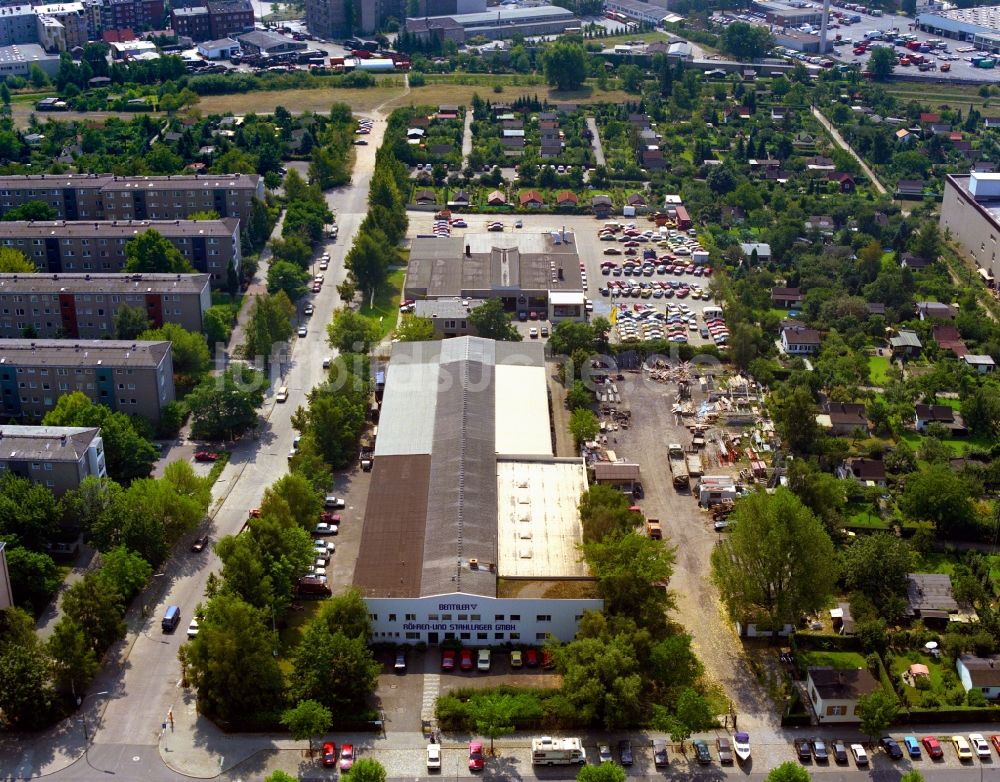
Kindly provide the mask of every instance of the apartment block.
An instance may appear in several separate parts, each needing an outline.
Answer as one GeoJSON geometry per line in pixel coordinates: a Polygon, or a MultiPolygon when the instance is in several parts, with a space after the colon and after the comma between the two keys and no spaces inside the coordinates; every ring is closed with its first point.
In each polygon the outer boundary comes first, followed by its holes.
{"type": "Polygon", "coordinates": [[[99,428],[6,425],[0,428],[0,472],[7,471],[48,488],[58,497],[69,490],[77,488],[86,477],[107,477],[103,442],[99,428]]]}
{"type": "Polygon", "coordinates": [[[0,222],[0,244],[19,250],[41,270],[53,274],[123,271],[126,260],[126,244],[152,228],[169,240],[197,271],[211,275],[212,286],[218,287],[226,285],[229,267],[238,273],[241,261],[240,221],[234,217],[218,220],[122,220],[100,221],[20,221],[0,222]]]}
{"type": "Polygon", "coordinates": [[[176,34],[190,38],[196,42],[212,39],[209,10],[206,6],[171,8],[171,21],[172,27],[176,34]]]}
{"type": "Polygon", "coordinates": [[[163,0],[104,0],[100,8],[101,18],[101,25],[104,30],[114,30],[131,29],[135,31],[161,29],[164,18],[164,5],[163,0]]]}
{"type": "Polygon", "coordinates": [[[236,217],[245,225],[249,219],[253,198],[264,200],[263,177],[245,174],[120,177],[109,174],[44,174],[0,176],[0,215],[17,206],[32,201],[41,201],[53,207],[61,220],[181,220],[196,212],[215,211],[221,218],[236,217]]]}
{"type": "Polygon", "coordinates": [[[79,390],[95,402],[125,413],[139,415],[154,423],[158,422],[163,406],[175,399],[171,345],[169,341],[141,342],[110,340],[75,341],[71,340],[0,339],[0,401],[4,417],[39,420],[54,407],[60,396],[79,390]]]}
{"type": "Polygon", "coordinates": [[[207,4],[209,19],[211,39],[220,39],[237,35],[254,29],[254,11],[250,0],[208,0],[207,4]]]}
{"type": "Polygon", "coordinates": [[[204,327],[204,313],[211,305],[210,274],[77,274],[0,274],[0,339],[15,339],[23,336],[26,329],[33,329],[35,337],[45,339],[102,339],[115,335],[114,318],[122,305],[144,310],[152,326],[156,329],[166,323],[175,323],[192,332],[201,332],[204,327]]]}
{"type": "Polygon", "coordinates": [[[82,2],[72,2],[59,4],[39,5],[34,8],[37,18],[39,43],[49,51],[70,51],[74,48],[84,46],[88,41],[88,13],[82,2]]]}
{"type": "Polygon", "coordinates": [[[4,46],[18,44],[37,43],[39,39],[37,30],[35,9],[29,4],[22,5],[10,5],[0,8],[0,45],[4,46]]]}

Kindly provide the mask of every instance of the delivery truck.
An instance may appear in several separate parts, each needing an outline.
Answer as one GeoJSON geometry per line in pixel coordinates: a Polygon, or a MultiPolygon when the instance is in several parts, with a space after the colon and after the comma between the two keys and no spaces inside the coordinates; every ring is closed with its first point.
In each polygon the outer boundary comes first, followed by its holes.
{"type": "Polygon", "coordinates": [[[677,443],[668,444],[668,457],[670,470],[672,477],[674,488],[680,490],[689,488],[689,475],[684,451],[682,446],[677,443]]]}

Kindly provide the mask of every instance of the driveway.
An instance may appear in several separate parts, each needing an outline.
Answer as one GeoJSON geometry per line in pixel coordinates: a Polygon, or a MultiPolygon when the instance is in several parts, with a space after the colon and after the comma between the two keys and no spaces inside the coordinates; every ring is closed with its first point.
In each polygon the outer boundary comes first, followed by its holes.
{"type": "Polygon", "coordinates": [[[592,135],[592,145],[597,166],[606,164],[599,132],[595,118],[587,116],[586,120],[587,126],[592,135]]]}

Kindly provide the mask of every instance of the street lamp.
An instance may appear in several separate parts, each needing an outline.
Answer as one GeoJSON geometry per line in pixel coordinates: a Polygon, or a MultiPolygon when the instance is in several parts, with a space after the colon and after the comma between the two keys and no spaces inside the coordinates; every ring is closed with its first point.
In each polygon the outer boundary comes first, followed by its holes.
{"type": "MultiPolygon", "coordinates": [[[[97,696],[108,695],[110,691],[99,691],[101,692],[90,693],[81,697],[77,697],[76,702],[78,707],[81,707],[83,702],[88,698],[97,696]]],[[[89,744],[89,736],[86,718],[85,714],[81,716],[81,719],[85,739],[84,750],[86,756],[89,744]]]]}

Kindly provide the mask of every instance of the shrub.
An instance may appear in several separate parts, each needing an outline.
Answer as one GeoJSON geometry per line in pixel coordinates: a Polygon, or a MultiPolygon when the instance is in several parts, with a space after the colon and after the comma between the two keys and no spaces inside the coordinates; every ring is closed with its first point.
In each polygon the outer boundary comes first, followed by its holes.
{"type": "Polygon", "coordinates": [[[987,706],[987,701],[985,696],[981,690],[977,689],[973,689],[968,691],[966,700],[969,707],[979,708],[987,706]]]}

